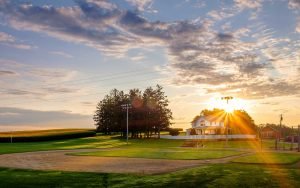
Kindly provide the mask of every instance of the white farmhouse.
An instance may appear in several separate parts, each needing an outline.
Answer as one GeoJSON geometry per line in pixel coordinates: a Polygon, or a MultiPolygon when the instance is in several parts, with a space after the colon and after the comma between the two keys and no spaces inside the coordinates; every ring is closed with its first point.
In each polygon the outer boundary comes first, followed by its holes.
{"type": "Polygon", "coordinates": [[[192,127],[186,130],[186,134],[188,135],[192,135],[191,134],[192,129],[194,129],[196,134],[199,135],[209,135],[224,134],[225,132],[225,128],[223,119],[217,118],[216,117],[200,115],[198,118],[197,118],[192,122],[191,123],[192,127]]]}

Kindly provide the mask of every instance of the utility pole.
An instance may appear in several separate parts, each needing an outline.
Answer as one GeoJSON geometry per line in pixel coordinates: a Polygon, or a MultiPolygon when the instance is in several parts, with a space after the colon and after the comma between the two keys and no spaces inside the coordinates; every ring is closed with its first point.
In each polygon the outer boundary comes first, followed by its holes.
{"type": "Polygon", "coordinates": [[[13,131],[11,129],[11,133],[10,142],[13,143],[13,131]]]}
{"type": "Polygon", "coordinates": [[[126,109],[126,113],[127,117],[126,122],[127,127],[126,130],[126,140],[128,145],[128,135],[129,131],[128,126],[128,111],[131,107],[131,104],[127,103],[129,104],[124,104],[120,106],[124,109],[126,109]]]}
{"type": "Polygon", "coordinates": [[[298,152],[300,152],[300,125],[298,125],[298,152]]]}
{"type": "Polygon", "coordinates": [[[259,133],[260,145],[260,149],[262,152],[262,125],[260,125],[259,128],[259,133]]]}
{"type": "Polygon", "coordinates": [[[293,151],[294,139],[293,126],[292,127],[292,131],[290,135],[291,135],[291,139],[290,142],[291,140],[290,150],[293,151]]]}
{"type": "Polygon", "coordinates": [[[282,124],[283,117],[281,113],[280,115],[280,131],[279,144],[282,140],[282,148],[284,151],[284,138],[282,124]],[[282,139],[283,137],[283,141],[282,139]]]}
{"type": "MultiPolygon", "coordinates": [[[[226,147],[228,147],[228,134],[229,130],[228,119],[227,121],[228,118],[226,114],[225,119],[225,123],[226,123],[225,127],[226,131],[225,129],[226,135],[226,147]]],[[[234,99],[233,98],[232,96],[224,96],[226,97],[221,97],[221,100],[226,100],[228,106],[230,100],[234,99]]]]}

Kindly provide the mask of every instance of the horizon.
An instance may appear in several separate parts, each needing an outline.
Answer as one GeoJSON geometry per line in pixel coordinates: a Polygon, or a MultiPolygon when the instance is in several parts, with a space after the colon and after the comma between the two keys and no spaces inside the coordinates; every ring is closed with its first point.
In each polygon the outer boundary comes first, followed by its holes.
{"type": "Polygon", "coordinates": [[[91,0],[44,1],[22,0],[13,1],[0,0],[0,82],[1,86],[0,109],[0,131],[37,130],[59,128],[95,128],[93,118],[97,103],[114,88],[127,93],[129,89],[138,88],[142,90],[150,86],[161,85],[170,102],[169,106],[173,113],[174,118],[172,127],[189,129],[191,120],[204,109],[224,108],[224,101],[220,99],[225,96],[231,96],[235,99],[229,103],[232,108],[246,110],[258,125],[268,123],[279,124],[281,114],[283,114],[283,124],[292,127],[300,124],[300,87],[300,2],[296,0],[250,0],[197,1],[183,0],[162,1],[154,0],[99,1],[91,0]]]}

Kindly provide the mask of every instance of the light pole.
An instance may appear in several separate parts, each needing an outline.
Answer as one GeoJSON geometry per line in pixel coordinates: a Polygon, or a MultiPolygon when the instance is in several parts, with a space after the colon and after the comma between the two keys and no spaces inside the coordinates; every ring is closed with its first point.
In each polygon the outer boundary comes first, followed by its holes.
{"type": "Polygon", "coordinates": [[[259,134],[258,133],[260,144],[260,149],[262,152],[262,130],[263,126],[261,123],[258,128],[259,134]]]}
{"type": "Polygon", "coordinates": [[[230,103],[228,102],[234,98],[231,96],[227,96],[225,97],[221,97],[222,100],[226,100],[227,104],[230,103]]]}
{"type": "MultiPolygon", "coordinates": [[[[229,130],[227,118],[227,114],[226,113],[225,120],[226,124],[225,128],[226,130],[225,129],[226,135],[226,148],[228,145],[228,132],[229,130]]],[[[226,100],[228,106],[229,101],[233,99],[233,97],[231,96],[227,96],[225,97],[221,97],[222,100],[226,100]]]]}
{"type": "Polygon", "coordinates": [[[298,152],[300,152],[300,125],[298,125],[298,152]]]}
{"type": "Polygon", "coordinates": [[[126,135],[127,145],[128,143],[128,111],[131,107],[131,104],[127,103],[129,104],[124,104],[120,106],[124,109],[126,109],[127,118],[126,121],[127,128],[126,129],[126,135]]]}
{"type": "Polygon", "coordinates": [[[11,143],[13,143],[13,131],[11,130],[10,144],[11,143]]]}

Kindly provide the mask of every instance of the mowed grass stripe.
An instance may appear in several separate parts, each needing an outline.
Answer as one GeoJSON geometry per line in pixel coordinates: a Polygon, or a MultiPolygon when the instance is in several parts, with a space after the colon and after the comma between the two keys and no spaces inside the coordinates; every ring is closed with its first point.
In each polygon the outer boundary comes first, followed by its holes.
{"type": "Polygon", "coordinates": [[[49,171],[20,170],[8,169],[0,169],[0,187],[84,187],[110,187],[114,188],[141,187],[183,187],[187,188],[200,187],[262,187],[266,188],[271,187],[300,187],[300,169],[269,168],[264,166],[254,166],[235,164],[219,164],[217,165],[211,165],[182,170],[176,172],[158,175],[140,175],[124,174],[102,173],[81,173],[71,172],[49,171]],[[282,178],[273,178],[278,176],[282,178]]]}
{"type": "Polygon", "coordinates": [[[300,154],[298,153],[285,153],[267,152],[260,152],[251,155],[242,157],[232,160],[232,162],[240,163],[259,164],[292,164],[297,162],[300,161],[300,154]]]}
{"type": "Polygon", "coordinates": [[[169,149],[142,148],[129,148],[127,149],[119,149],[102,151],[90,152],[74,153],[71,155],[88,156],[113,157],[121,157],[138,158],[161,159],[171,159],[190,160],[213,159],[215,159],[227,157],[244,153],[244,152],[228,150],[213,150],[191,149],[181,149],[177,148],[169,149]]]}

